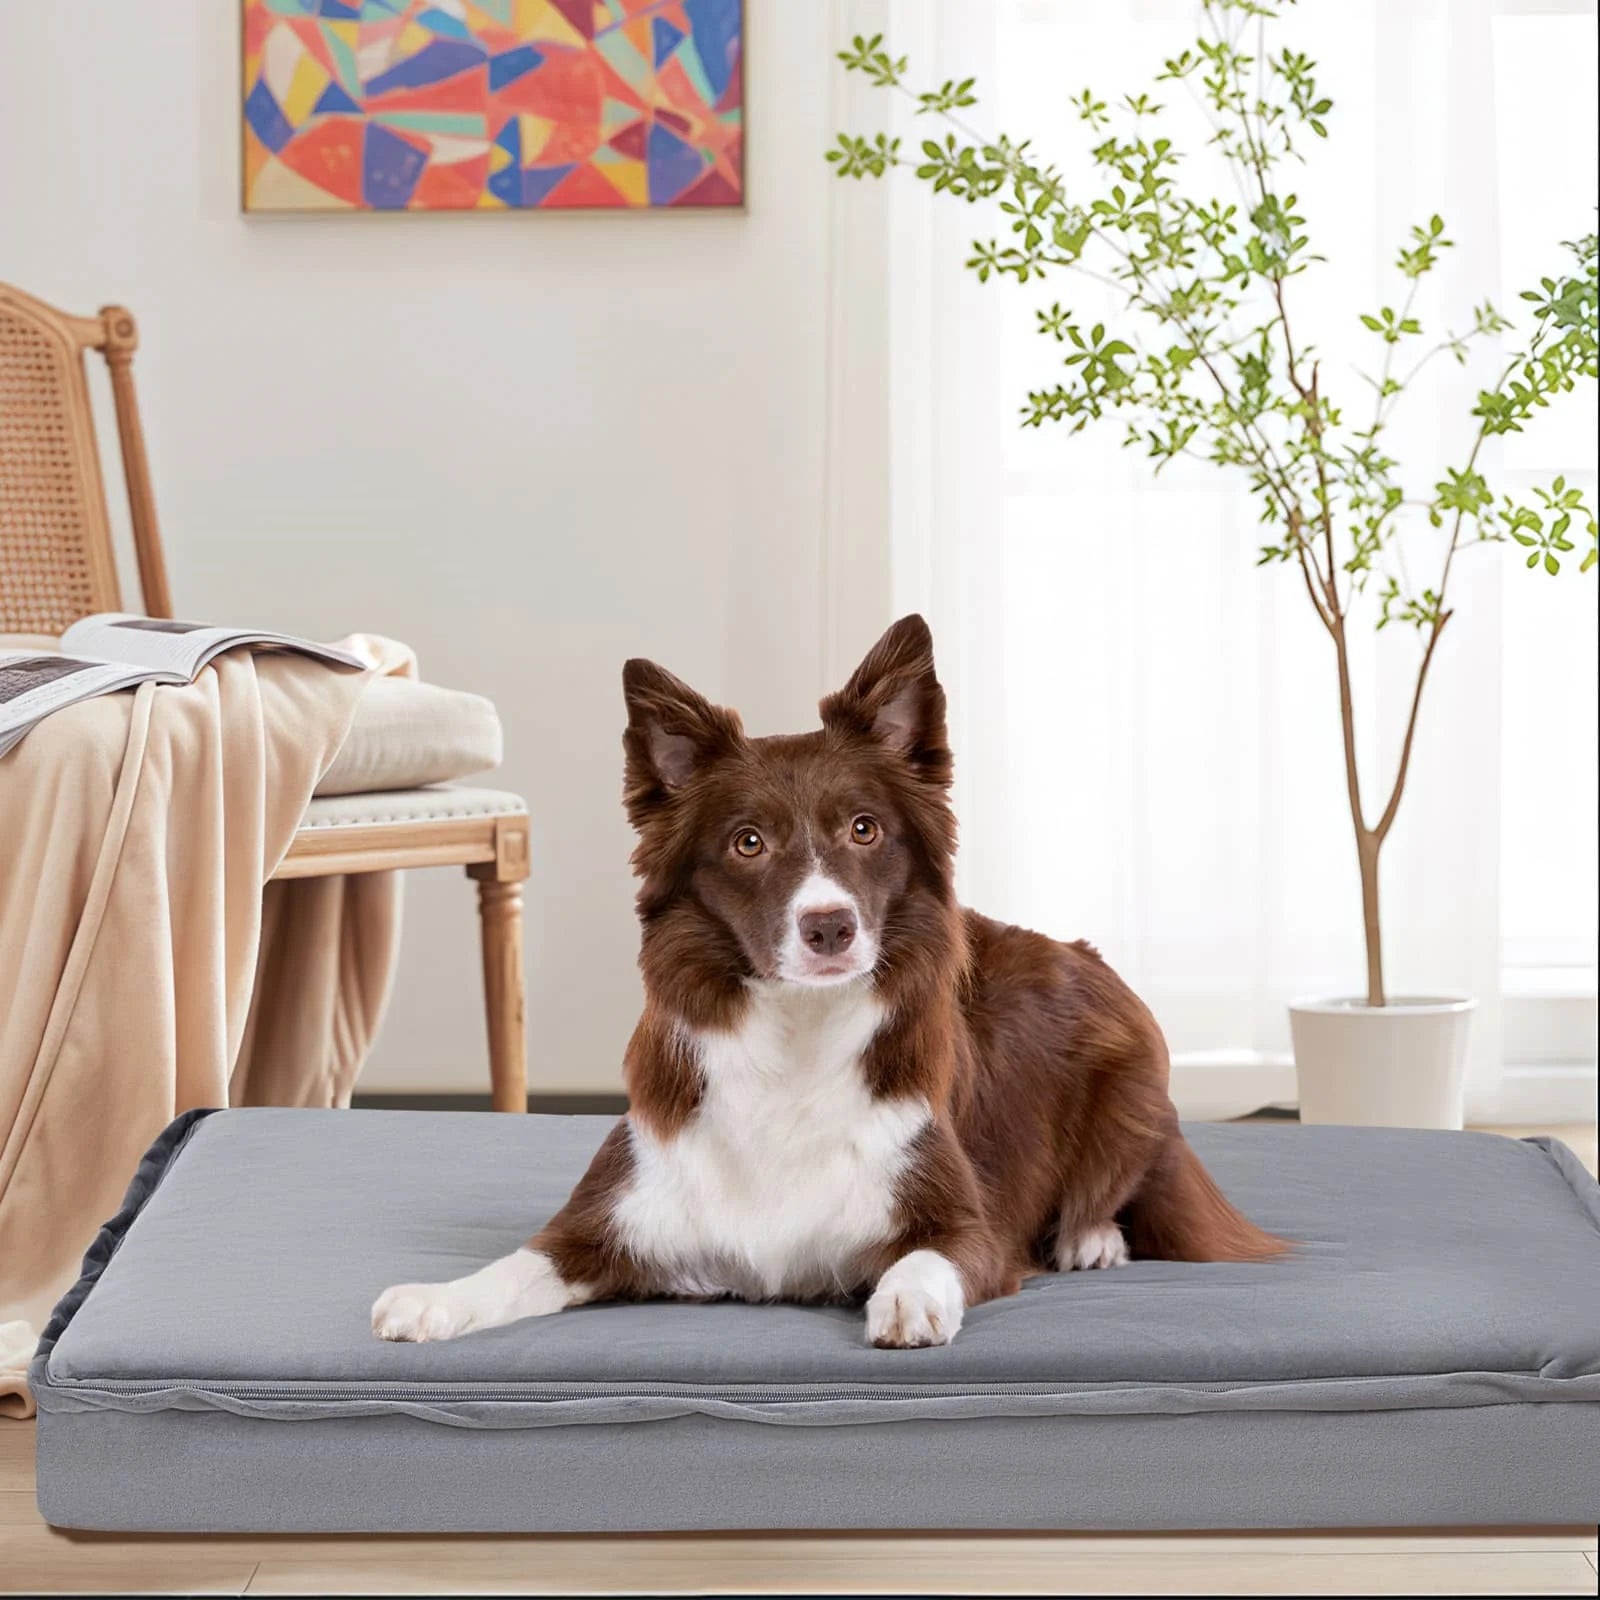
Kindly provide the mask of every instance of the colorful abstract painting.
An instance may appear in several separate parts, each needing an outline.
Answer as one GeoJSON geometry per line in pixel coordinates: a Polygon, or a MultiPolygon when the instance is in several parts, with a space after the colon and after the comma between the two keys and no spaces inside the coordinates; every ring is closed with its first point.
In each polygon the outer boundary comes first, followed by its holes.
{"type": "Polygon", "coordinates": [[[403,210],[737,207],[744,203],[743,12],[741,0],[243,0],[243,194],[246,211],[403,210]]]}

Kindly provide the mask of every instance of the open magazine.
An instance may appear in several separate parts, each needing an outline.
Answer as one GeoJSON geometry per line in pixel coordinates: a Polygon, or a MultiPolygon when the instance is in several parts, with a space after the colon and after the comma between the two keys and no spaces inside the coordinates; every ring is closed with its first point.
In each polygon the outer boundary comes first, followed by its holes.
{"type": "Polygon", "coordinates": [[[77,621],[61,636],[59,654],[0,649],[0,757],[4,756],[36,723],[51,713],[91,698],[147,682],[187,684],[218,654],[238,646],[295,650],[339,667],[362,668],[369,665],[358,657],[329,646],[270,631],[142,617],[123,613],[101,613],[77,621]]]}

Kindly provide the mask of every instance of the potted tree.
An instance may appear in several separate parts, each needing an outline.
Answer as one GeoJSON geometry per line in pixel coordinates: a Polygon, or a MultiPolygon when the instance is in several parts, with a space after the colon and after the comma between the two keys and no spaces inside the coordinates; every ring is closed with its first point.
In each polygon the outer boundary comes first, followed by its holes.
{"type": "Polygon", "coordinates": [[[1161,467],[1180,455],[1198,456],[1247,479],[1266,533],[1258,561],[1297,570],[1309,609],[1328,639],[1338,704],[1348,808],[1359,873],[1366,956],[1365,992],[1290,1006],[1302,1118],[1306,1120],[1460,1127],[1471,998],[1391,995],[1385,983],[1380,861],[1404,795],[1428,678],[1442,632],[1454,620],[1452,574],[1468,546],[1503,543],[1545,574],[1596,565],[1596,517],[1580,490],[1558,478],[1529,498],[1497,492],[1484,475],[1483,446],[1495,436],[1520,431],[1554,396],[1597,374],[1595,235],[1567,242],[1565,264],[1527,290],[1521,331],[1485,300],[1463,332],[1425,335],[1417,297],[1450,241],[1438,215],[1415,227],[1397,254],[1397,302],[1362,316],[1371,391],[1357,402],[1338,398],[1320,357],[1296,335],[1296,282],[1314,261],[1296,199],[1280,179],[1307,143],[1326,137],[1331,105],[1307,57],[1273,41],[1279,6],[1258,0],[1202,0],[1198,38],[1166,63],[1157,82],[1186,82],[1211,123],[1211,142],[1237,178],[1237,199],[1220,199],[1193,186],[1152,94],[1127,95],[1115,110],[1087,89],[1075,102],[1100,180],[1093,192],[1076,193],[1022,141],[976,133],[964,113],[976,102],[971,78],[917,92],[880,37],[856,37],[840,60],[944,127],[909,159],[895,136],[842,134],[828,156],[841,177],[877,177],[905,165],[937,192],[999,209],[1011,237],[975,244],[967,265],[980,280],[1085,274],[1115,289],[1121,323],[1086,325],[1059,304],[1037,313],[1041,332],[1062,346],[1061,380],[1026,397],[1023,425],[1064,424],[1072,433],[1114,417],[1127,421],[1126,441],[1161,467]],[[1388,443],[1392,414],[1421,370],[1441,355],[1465,362],[1470,344],[1491,339],[1512,350],[1462,422],[1461,456],[1424,495],[1408,489],[1388,443]],[[1415,629],[1420,645],[1398,762],[1374,795],[1362,784],[1350,658],[1351,629],[1369,625],[1415,629]],[[1402,530],[1419,525],[1434,529],[1429,573],[1395,558],[1402,530]]]}

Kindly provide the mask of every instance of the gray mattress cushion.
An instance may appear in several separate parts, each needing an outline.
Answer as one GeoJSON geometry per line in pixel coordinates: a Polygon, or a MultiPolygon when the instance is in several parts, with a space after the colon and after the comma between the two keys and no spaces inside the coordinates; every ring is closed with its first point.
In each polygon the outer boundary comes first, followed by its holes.
{"type": "Polygon", "coordinates": [[[43,1514],[62,1526],[185,1531],[552,1531],[699,1528],[1190,1528],[1581,1522],[1600,1514],[1600,1190],[1561,1144],[1449,1133],[1196,1125],[1189,1135],[1228,1193],[1262,1224],[1302,1241],[1290,1261],[1254,1266],[1152,1264],[1035,1279],[1017,1296],[974,1309],[953,1347],[902,1352],[868,1348],[858,1308],[716,1304],[598,1305],[428,1346],[384,1344],[369,1333],[368,1306],[388,1282],[455,1276],[514,1246],[560,1203],[609,1124],[598,1119],[250,1109],[181,1117],[154,1146],[47,1328],[31,1376],[40,1409],[38,1483],[43,1514]]]}
{"type": "Polygon", "coordinates": [[[667,1303],[592,1306],[433,1344],[385,1344],[369,1332],[369,1304],[387,1283],[455,1277],[514,1247],[559,1206],[609,1125],[606,1119],[257,1109],[212,1114],[191,1126],[40,1369],[40,1406],[215,1406],[250,1416],[315,1416],[356,1407],[495,1426],[645,1419],[693,1411],[785,1423],[859,1422],[891,1417],[1394,1408],[1600,1400],[1600,1198],[1565,1147],[1482,1135],[1326,1128],[1199,1125],[1189,1135],[1225,1190],[1255,1220],[1301,1243],[1289,1261],[1247,1265],[1138,1262],[1117,1271],[1038,1276],[1019,1295],[974,1308],[953,1346],[907,1352],[869,1348],[858,1308],[667,1303]]]}

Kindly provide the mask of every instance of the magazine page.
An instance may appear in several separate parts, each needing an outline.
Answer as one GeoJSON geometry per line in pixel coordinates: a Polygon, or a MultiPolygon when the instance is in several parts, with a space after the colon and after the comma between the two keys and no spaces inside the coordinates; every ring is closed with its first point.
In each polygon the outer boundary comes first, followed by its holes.
{"type": "Polygon", "coordinates": [[[0,756],[4,755],[37,721],[56,710],[158,676],[154,672],[124,663],[82,659],[71,655],[0,650],[0,756]]]}
{"type": "Polygon", "coordinates": [[[101,613],[74,623],[62,636],[62,648],[81,656],[123,662],[172,674],[182,681],[191,680],[216,654],[238,645],[293,649],[333,664],[359,668],[367,665],[359,658],[329,646],[271,631],[147,617],[121,613],[101,613]]]}

